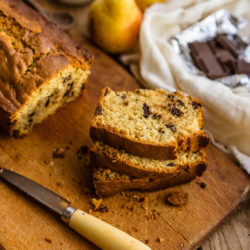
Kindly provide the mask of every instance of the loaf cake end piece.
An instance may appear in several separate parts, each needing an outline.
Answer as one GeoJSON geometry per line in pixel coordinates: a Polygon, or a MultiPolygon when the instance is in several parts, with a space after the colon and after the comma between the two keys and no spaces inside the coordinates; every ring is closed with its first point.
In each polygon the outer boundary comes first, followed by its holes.
{"type": "Polygon", "coordinates": [[[66,103],[70,102],[79,96],[85,86],[90,70],[90,65],[94,56],[79,44],[73,41],[69,36],[55,25],[44,19],[42,15],[32,9],[22,1],[12,0],[5,1],[0,0],[0,41],[1,47],[0,51],[1,59],[0,63],[1,67],[0,86],[0,126],[11,134],[17,137],[27,134],[34,125],[42,121],[66,103]]]}

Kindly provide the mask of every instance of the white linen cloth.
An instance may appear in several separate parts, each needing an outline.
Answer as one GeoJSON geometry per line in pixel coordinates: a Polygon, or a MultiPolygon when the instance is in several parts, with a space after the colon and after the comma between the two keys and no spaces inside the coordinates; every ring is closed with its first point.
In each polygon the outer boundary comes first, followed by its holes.
{"type": "Polygon", "coordinates": [[[249,19],[249,10],[250,4],[249,0],[234,1],[232,0],[184,0],[180,1],[176,0],[167,0],[166,2],[153,5],[145,13],[140,32],[140,52],[132,55],[125,55],[121,56],[121,61],[126,64],[130,65],[131,70],[136,77],[145,87],[152,88],[162,88],[171,91],[180,90],[199,98],[205,108],[205,126],[212,138],[212,142],[225,152],[236,158],[244,169],[250,174],[250,93],[243,88],[232,90],[220,83],[211,80],[205,77],[192,75],[186,71],[181,60],[168,41],[168,39],[182,30],[215,11],[222,8],[226,8],[233,14],[242,16],[249,19]]]}

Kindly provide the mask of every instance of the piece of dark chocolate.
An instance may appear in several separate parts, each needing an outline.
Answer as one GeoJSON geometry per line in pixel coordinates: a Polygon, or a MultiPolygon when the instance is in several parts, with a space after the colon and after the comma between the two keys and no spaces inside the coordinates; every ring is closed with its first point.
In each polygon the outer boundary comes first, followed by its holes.
{"type": "Polygon", "coordinates": [[[247,62],[243,60],[238,59],[240,60],[237,60],[237,61],[235,65],[235,72],[238,74],[246,74],[246,75],[250,76],[250,63],[247,62]]]}
{"type": "Polygon", "coordinates": [[[216,37],[216,41],[222,46],[227,49],[236,57],[239,55],[240,51],[236,43],[235,43],[231,40],[228,39],[226,35],[220,34],[216,37]]]}

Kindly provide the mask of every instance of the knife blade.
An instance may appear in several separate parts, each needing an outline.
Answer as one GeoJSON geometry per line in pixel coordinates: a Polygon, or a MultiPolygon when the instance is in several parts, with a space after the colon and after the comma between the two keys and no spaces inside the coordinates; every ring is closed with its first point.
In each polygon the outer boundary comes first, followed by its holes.
{"type": "Polygon", "coordinates": [[[73,229],[86,238],[95,244],[102,249],[113,250],[119,249],[120,250],[149,250],[150,248],[143,243],[124,232],[101,220],[79,209],[70,206],[70,202],[65,199],[52,191],[33,181],[17,173],[7,169],[0,167],[0,179],[10,184],[40,203],[61,217],[61,219],[73,229]]]}

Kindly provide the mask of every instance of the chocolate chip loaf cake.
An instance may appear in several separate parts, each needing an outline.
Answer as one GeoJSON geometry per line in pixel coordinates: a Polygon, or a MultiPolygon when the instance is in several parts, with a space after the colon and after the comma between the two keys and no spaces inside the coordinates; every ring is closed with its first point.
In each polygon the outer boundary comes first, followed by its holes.
{"type": "Polygon", "coordinates": [[[103,197],[114,195],[122,191],[128,190],[132,190],[152,191],[166,188],[172,186],[185,183],[191,181],[197,176],[201,176],[205,168],[203,164],[197,164],[191,164],[189,170],[190,171],[181,171],[179,170],[174,173],[176,174],[170,174],[164,178],[154,177],[133,177],[113,171],[109,169],[102,168],[94,169],[93,174],[93,181],[96,193],[100,196],[103,197]]]}
{"type": "Polygon", "coordinates": [[[181,172],[185,173],[189,173],[190,169],[194,169],[195,167],[199,165],[199,169],[202,173],[206,167],[206,156],[204,150],[193,152],[182,152],[178,154],[176,160],[156,160],[138,156],[128,153],[123,150],[114,148],[107,145],[101,142],[96,142],[92,144],[90,151],[91,151],[91,165],[96,166],[104,166],[112,170],[120,173],[127,174],[134,177],[141,177],[145,176],[154,177],[167,177],[176,176],[181,172]]]}
{"type": "Polygon", "coordinates": [[[0,0],[0,97],[0,126],[16,137],[26,134],[35,124],[39,123],[52,114],[61,106],[73,100],[79,96],[85,86],[90,70],[90,65],[93,58],[92,54],[70,39],[68,35],[62,31],[55,25],[47,21],[38,13],[19,0],[0,0]]]}
{"type": "Polygon", "coordinates": [[[202,130],[203,120],[203,111],[199,100],[190,96],[186,96],[180,92],[170,93],[165,90],[157,89],[158,90],[142,89],[128,92],[124,91],[114,91],[109,88],[102,89],[101,94],[94,118],[91,123],[90,134],[91,138],[96,141],[102,141],[108,145],[126,150],[126,152],[143,157],[152,158],[160,160],[171,159],[175,159],[178,153],[185,151],[194,152],[206,146],[209,142],[209,136],[202,130]]]}

